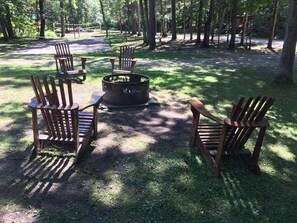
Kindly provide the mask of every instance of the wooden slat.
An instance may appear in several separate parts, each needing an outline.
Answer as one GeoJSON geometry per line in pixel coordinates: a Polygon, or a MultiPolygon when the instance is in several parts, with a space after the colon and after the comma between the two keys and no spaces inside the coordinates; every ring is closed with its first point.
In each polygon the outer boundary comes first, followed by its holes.
{"type": "Polygon", "coordinates": [[[247,112],[245,116],[242,120],[242,122],[253,121],[251,120],[250,119],[251,115],[253,112],[255,107],[259,101],[261,97],[259,96],[257,96],[253,101],[251,105],[247,110],[247,112]]]}

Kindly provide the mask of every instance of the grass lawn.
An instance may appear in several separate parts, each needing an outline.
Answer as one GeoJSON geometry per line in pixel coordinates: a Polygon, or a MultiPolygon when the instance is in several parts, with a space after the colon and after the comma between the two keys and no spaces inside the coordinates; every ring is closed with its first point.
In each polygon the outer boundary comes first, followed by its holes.
{"type": "MultiPolygon", "coordinates": [[[[55,70],[54,60],[51,55],[9,55],[6,50],[0,54],[0,222],[98,222],[256,222],[296,222],[297,190],[297,166],[296,161],[297,149],[297,85],[287,86],[277,85],[272,82],[278,63],[278,55],[243,51],[231,52],[220,49],[169,49],[164,46],[153,52],[147,51],[141,47],[137,38],[129,38],[129,44],[138,45],[136,72],[150,76],[151,93],[161,102],[161,107],[154,107],[109,111],[101,109],[99,120],[99,137],[90,144],[88,153],[78,165],[74,165],[72,156],[52,154],[40,156],[32,162],[28,162],[29,150],[32,145],[31,114],[27,104],[33,95],[29,80],[29,75],[54,74],[55,70]],[[190,134],[191,116],[187,100],[193,98],[203,101],[211,111],[223,119],[230,111],[232,102],[243,96],[265,95],[276,97],[275,103],[267,114],[270,124],[265,137],[259,162],[262,174],[258,177],[248,171],[243,161],[225,157],[222,162],[222,177],[217,179],[212,174],[199,152],[194,156],[189,153],[188,143],[190,134]]],[[[109,57],[118,55],[116,52],[84,54],[89,57],[87,79],[85,83],[75,85],[75,95],[84,102],[90,93],[101,88],[101,78],[110,72],[109,57]]],[[[111,37],[108,41],[114,50],[122,43],[123,39],[111,37]]],[[[247,145],[252,148],[254,140],[247,145]]]]}

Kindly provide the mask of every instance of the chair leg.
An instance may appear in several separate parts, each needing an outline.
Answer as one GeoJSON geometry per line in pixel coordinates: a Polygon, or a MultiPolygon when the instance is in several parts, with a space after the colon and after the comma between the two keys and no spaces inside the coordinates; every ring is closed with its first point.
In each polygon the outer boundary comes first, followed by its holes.
{"type": "Polygon", "coordinates": [[[30,156],[29,160],[31,161],[37,157],[37,150],[34,144],[30,152],[30,156]]]}
{"type": "Polygon", "coordinates": [[[97,138],[98,130],[97,126],[98,124],[98,111],[96,106],[94,106],[93,109],[94,120],[92,121],[94,122],[93,125],[94,125],[93,128],[93,138],[97,138]]]}
{"type": "Polygon", "coordinates": [[[190,151],[193,155],[194,151],[194,147],[196,143],[197,133],[197,129],[199,121],[200,114],[195,111],[195,110],[191,108],[193,114],[193,118],[191,130],[191,137],[189,145],[190,149],[190,151]]]}
{"type": "Polygon", "coordinates": [[[32,109],[32,122],[33,132],[34,144],[32,150],[31,148],[30,156],[30,160],[34,159],[38,154],[41,148],[41,143],[39,139],[38,125],[37,116],[37,111],[36,109],[32,109]]]}
{"type": "Polygon", "coordinates": [[[260,174],[260,168],[258,164],[258,159],[260,154],[261,148],[263,141],[265,135],[266,127],[262,127],[264,128],[261,128],[255,145],[254,150],[252,154],[250,163],[248,168],[254,173],[256,174],[260,174]]]}

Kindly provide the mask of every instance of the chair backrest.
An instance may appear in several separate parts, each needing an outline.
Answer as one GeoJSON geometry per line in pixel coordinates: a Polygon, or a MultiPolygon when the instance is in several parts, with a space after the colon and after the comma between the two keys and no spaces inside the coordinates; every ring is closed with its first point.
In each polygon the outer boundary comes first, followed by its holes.
{"type": "Polygon", "coordinates": [[[131,70],[132,62],[131,60],[134,58],[134,48],[129,46],[121,46],[120,48],[119,65],[120,69],[123,70],[131,70]]]}
{"type": "MultiPolygon", "coordinates": [[[[230,119],[231,121],[245,123],[254,123],[263,120],[266,113],[271,106],[275,100],[275,98],[259,96],[255,98],[251,97],[246,100],[246,102],[244,98],[240,98],[237,104],[234,105],[232,111],[230,119]]],[[[239,150],[243,148],[245,144],[250,137],[252,133],[255,128],[251,125],[248,127],[231,127],[226,135],[224,146],[225,150],[229,152],[235,152],[235,150],[239,150]]]]}
{"type": "MultiPolygon", "coordinates": [[[[55,57],[57,66],[57,70],[59,69],[58,66],[58,59],[61,58],[65,58],[65,66],[67,71],[74,70],[73,60],[73,56],[70,52],[69,44],[64,42],[60,42],[55,45],[56,54],[55,57]]],[[[62,66],[60,65],[61,72],[63,70],[62,66]]]]}
{"type": "Polygon", "coordinates": [[[67,86],[65,90],[63,81],[59,79],[59,85],[58,83],[59,92],[58,92],[54,78],[50,77],[49,83],[46,76],[42,76],[42,84],[38,76],[31,76],[31,82],[37,101],[40,105],[38,107],[41,111],[43,118],[45,122],[49,137],[68,139],[72,139],[77,137],[78,131],[78,121],[77,119],[78,105],[73,103],[71,83],[69,80],[66,80],[66,84],[67,86]]]}

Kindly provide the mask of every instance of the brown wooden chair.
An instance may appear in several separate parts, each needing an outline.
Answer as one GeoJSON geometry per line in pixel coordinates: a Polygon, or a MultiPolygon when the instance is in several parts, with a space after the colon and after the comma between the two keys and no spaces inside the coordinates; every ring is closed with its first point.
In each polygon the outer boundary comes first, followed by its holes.
{"type": "Polygon", "coordinates": [[[74,150],[77,161],[84,152],[92,134],[95,138],[97,135],[97,108],[102,100],[103,94],[98,92],[94,92],[90,101],[85,107],[80,108],[78,104],[73,102],[72,89],[70,80],[60,80],[57,87],[53,76],[48,80],[46,76],[42,76],[42,83],[38,76],[31,77],[31,82],[35,95],[35,100],[32,100],[29,106],[32,111],[34,145],[31,151],[31,159],[35,157],[44,146],[44,141],[63,142],[73,143],[74,147],[74,150]],[[38,122],[38,114],[40,114],[44,122],[38,122]],[[88,108],[93,111],[90,112],[86,112],[87,107],[88,108]],[[44,131],[41,130],[41,126],[45,127],[44,131]]]}
{"type": "Polygon", "coordinates": [[[133,70],[136,63],[136,61],[134,58],[134,48],[129,46],[122,46],[120,47],[119,64],[118,69],[116,69],[115,62],[116,59],[115,58],[111,58],[110,60],[112,67],[112,74],[128,74],[133,73],[133,70]]]}
{"type": "Polygon", "coordinates": [[[82,81],[84,81],[86,78],[87,72],[85,66],[87,58],[87,57],[80,56],[81,62],[81,70],[75,70],[73,60],[73,56],[70,52],[69,44],[68,43],[60,42],[55,45],[56,54],[54,58],[55,58],[56,63],[57,77],[59,77],[65,79],[78,79],[82,81]],[[78,77],[82,77],[82,80],[80,78],[78,77]]]}
{"type": "Polygon", "coordinates": [[[251,97],[246,100],[242,97],[233,107],[230,118],[226,117],[223,121],[213,115],[204,107],[203,103],[197,100],[190,100],[191,110],[193,114],[192,131],[190,143],[191,152],[194,152],[194,146],[197,144],[209,167],[213,171],[216,177],[220,175],[220,164],[222,155],[242,155],[249,159],[249,169],[257,174],[261,172],[257,163],[266,129],[270,125],[264,117],[266,113],[273,103],[275,99],[274,98],[258,96],[259,97],[251,97]],[[255,129],[259,129],[254,148],[252,153],[244,147],[246,143],[255,129]],[[201,115],[212,121],[211,123],[206,123],[199,119],[201,115]]]}

